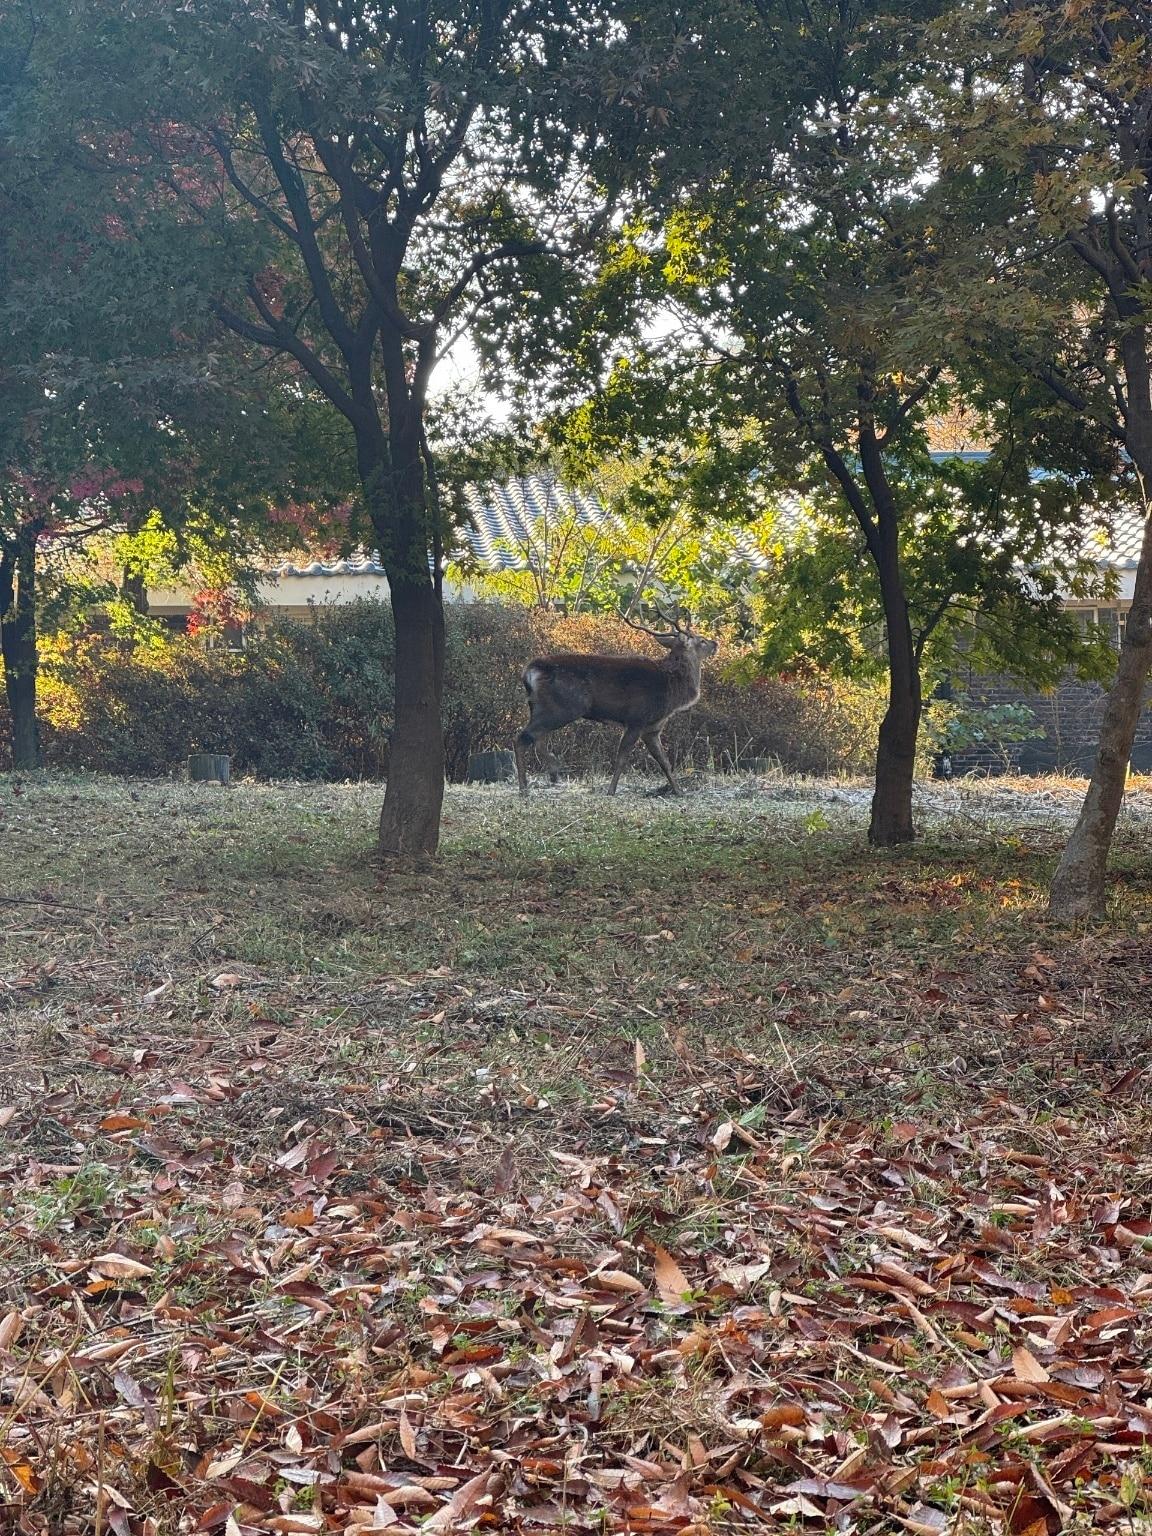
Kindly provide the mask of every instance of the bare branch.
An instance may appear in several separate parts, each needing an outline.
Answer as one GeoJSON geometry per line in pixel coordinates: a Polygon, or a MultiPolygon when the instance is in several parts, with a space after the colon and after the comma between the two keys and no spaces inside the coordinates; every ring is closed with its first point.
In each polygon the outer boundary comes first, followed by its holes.
{"type": "Polygon", "coordinates": [[[212,141],[229,181],[245,201],[267,218],[283,234],[294,242],[299,243],[297,232],[291,222],[283,217],[263,198],[256,194],[240,176],[236,169],[231,147],[219,130],[211,134],[212,141]]]}
{"type": "Polygon", "coordinates": [[[343,352],[349,353],[355,345],[353,331],[336,298],[317,238],[317,227],[303,180],[298,169],[288,161],[267,98],[253,92],[253,106],[265,152],[283,191],[295,225],[299,244],[324,324],[343,352]]]}

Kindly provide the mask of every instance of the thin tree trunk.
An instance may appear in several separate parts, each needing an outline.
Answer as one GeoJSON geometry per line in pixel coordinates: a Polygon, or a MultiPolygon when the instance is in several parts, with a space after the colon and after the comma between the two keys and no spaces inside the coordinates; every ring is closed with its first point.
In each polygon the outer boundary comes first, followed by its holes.
{"type": "Polygon", "coordinates": [[[1050,888],[1049,905],[1052,915],[1064,921],[1101,914],[1106,903],[1106,876],[1109,851],[1122,802],[1133,742],[1144,702],[1145,686],[1152,661],[1152,516],[1147,517],[1132,602],[1119,655],[1116,678],[1106,700],[1096,760],[1078,820],[1064,850],[1050,888]]]}
{"type": "Polygon", "coordinates": [[[131,567],[125,567],[122,573],[120,593],[123,600],[140,616],[146,618],[149,614],[149,608],[147,582],[143,572],[131,567]]]}
{"type": "Polygon", "coordinates": [[[0,561],[0,651],[3,657],[5,686],[10,718],[12,766],[19,770],[35,770],[42,764],[36,705],[38,659],[36,634],[35,567],[39,525],[32,523],[22,527],[0,561]]]}
{"type": "Polygon", "coordinates": [[[1146,516],[1143,541],[1126,628],[1119,655],[1116,678],[1106,702],[1095,764],[1078,820],[1060,860],[1049,892],[1049,907],[1053,916],[1067,921],[1100,914],[1105,908],[1107,861],[1123,797],[1133,742],[1144,702],[1145,686],[1152,662],[1152,506],[1152,376],[1144,328],[1132,327],[1121,342],[1127,389],[1127,446],[1141,486],[1146,516]]]}

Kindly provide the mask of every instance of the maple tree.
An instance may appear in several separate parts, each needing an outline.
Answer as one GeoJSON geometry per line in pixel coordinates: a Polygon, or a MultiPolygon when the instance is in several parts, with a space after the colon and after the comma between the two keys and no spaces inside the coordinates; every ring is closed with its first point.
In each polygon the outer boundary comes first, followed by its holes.
{"type": "Polygon", "coordinates": [[[1131,506],[1143,512],[1145,531],[1115,677],[1103,715],[1099,749],[1081,815],[1057,868],[1050,895],[1054,913],[1074,918],[1103,910],[1107,862],[1152,657],[1152,344],[1148,309],[1152,266],[1152,9],[1145,0],[1072,6],[1046,4],[960,6],[943,17],[927,44],[957,64],[938,81],[944,130],[940,141],[942,175],[963,180],[972,220],[985,223],[984,236],[997,281],[975,298],[967,323],[975,347],[1030,371],[1061,405],[1112,445],[1115,478],[1131,506]]]}
{"type": "Polygon", "coordinates": [[[798,27],[788,7],[767,5],[701,10],[695,32],[653,11],[642,40],[657,59],[649,99],[666,125],[649,130],[645,174],[634,181],[632,219],[613,258],[664,320],[661,334],[632,346],[588,405],[572,414],[572,434],[596,447],[673,437],[709,444],[736,503],[740,479],[754,478],[763,495],[808,503],[803,550],[789,538],[768,592],[769,646],[777,662],[844,647],[846,624],[856,643],[854,664],[869,666],[881,640],[890,703],[879,732],[869,840],[885,846],[913,839],[913,785],[927,670],[959,647],[1047,683],[1082,652],[1060,595],[1087,591],[1098,572],[1082,537],[1094,510],[1109,506],[1114,460],[1091,434],[1002,357],[994,368],[978,360],[961,322],[995,270],[986,260],[986,237],[952,178],[924,174],[941,128],[928,83],[938,63],[922,41],[935,6],[828,8],[814,27],[798,27]],[[959,412],[978,422],[988,462],[941,461],[932,451],[931,421],[959,412]]]}
{"type": "MultiPolygon", "coordinates": [[[[443,785],[441,575],[444,533],[434,502],[426,417],[433,370],[457,338],[531,311],[541,332],[568,280],[561,253],[604,219],[605,192],[585,183],[581,146],[561,120],[568,73],[583,83],[604,37],[599,14],[577,19],[566,5],[477,0],[464,4],[240,5],[221,0],[174,8],[158,2],[118,9],[98,94],[127,141],[109,154],[137,170],[157,206],[176,211],[195,281],[208,265],[216,319],[250,346],[287,359],[347,425],[373,541],[387,574],[395,620],[395,721],[379,845],[390,854],[429,854],[437,845],[443,785]]],[[[88,35],[108,36],[108,6],[87,11],[88,35]]],[[[82,42],[73,65],[83,71],[82,42]]]]}
{"type": "Polygon", "coordinates": [[[138,243],[129,236],[131,175],[114,173],[98,159],[108,142],[83,136],[65,108],[69,82],[58,29],[34,8],[0,4],[0,336],[0,634],[15,767],[27,770],[41,763],[36,715],[37,631],[44,605],[84,615],[121,589],[127,605],[141,610],[148,575],[179,569],[193,559],[232,573],[244,570],[244,545],[274,541],[273,509],[300,505],[332,507],[347,498],[346,460],[318,424],[307,392],[268,371],[255,380],[237,348],[205,347],[214,318],[195,285],[176,285],[160,259],[161,230],[138,243]]]}
{"type": "Polygon", "coordinates": [[[74,546],[82,546],[120,517],[123,500],[143,493],[142,481],[124,478],[116,472],[90,465],[65,481],[7,466],[0,488],[0,653],[11,722],[13,767],[32,770],[42,764],[36,713],[37,655],[37,577],[45,555],[58,567],[74,546]]]}

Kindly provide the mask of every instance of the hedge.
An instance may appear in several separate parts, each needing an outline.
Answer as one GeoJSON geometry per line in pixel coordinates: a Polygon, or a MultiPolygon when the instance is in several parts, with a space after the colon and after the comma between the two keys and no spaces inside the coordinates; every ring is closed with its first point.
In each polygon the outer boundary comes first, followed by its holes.
{"type": "MultiPolygon", "coordinates": [[[[100,633],[44,642],[40,693],[44,744],[49,765],[153,777],[176,772],[193,751],[229,752],[235,774],[262,778],[347,779],[386,777],[392,702],[390,609],[376,602],[318,609],[307,623],[274,618],[254,629],[244,652],[213,651],[184,636],[136,646],[100,633]]],[[[760,676],[750,655],[722,652],[706,671],[703,698],[695,709],[670,721],[665,738],[679,767],[723,772],[775,763],[784,771],[816,774],[867,769],[872,759],[882,698],[872,685],[838,685],[819,679],[785,679],[760,676]]],[[[526,661],[539,652],[569,650],[624,652],[657,648],[614,619],[591,616],[572,618],[491,604],[451,605],[447,611],[445,736],[448,777],[463,780],[472,753],[509,745],[527,717],[520,675],[526,661]]],[[[573,773],[607,772],[618,731],[583,722],[555,738],[556,751],[573,773]]],[[[0,702],[0,767],[8,734],[0,702]]],[[[645,754],[636,753],[631,771],[650,771],[645,754]]]]}

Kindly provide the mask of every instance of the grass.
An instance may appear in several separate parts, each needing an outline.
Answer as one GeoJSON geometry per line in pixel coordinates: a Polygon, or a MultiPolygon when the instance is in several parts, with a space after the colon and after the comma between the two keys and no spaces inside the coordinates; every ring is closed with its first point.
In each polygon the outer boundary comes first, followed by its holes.
{"type": "MultiPolygon", "coordinates": [[[[1092,1178],[1143,1216],[1152,1184],[1142,1072],[1152,1061],[1148,950],[1152,821],[1142,788],[1131,797],[1119,844],[1112,921],[1069,932],[1047,920],[1044,888],[1075,803],[1076,785],[992,783],[924,792],[919,843],[883,853],[865,847],[866,793],[858,786],[748,782],[704,789],[678,802],[573,789],[539,792],[525,807],[508,789],[449,790],[441,856],[431,868],[379,876],[370,856],[380,792],[375,786],[218,786],[34,776],[0,781],[0,1112],[9,1140],[0,1172],[10,1193],[0,1264],[8,1305],[34,1333],[29,1355],[74,1347],[98,1299],[58,1318],[41,1294],[46,1275],[61,1295],[92,1254],[133,1252],[149,1267],[149,1306],[185,1309],[197,1326],[302,1306],[277,1290],[274,1255],[297,1244],[305,1298],[316,1190],[337,1210],[411,1210],[387,1243],[413,1272],[393,1288],[405,1338],[451,1308],[438,1275],[460,1274],[451,1212],[502,1200],[507,1228],[531,1227],[567,1179],[595,1192],[563,1249],[573,1264],[614,1249],[613,1270],[638,1262],[655,1229],[666,1248],[698,1258],[771,1238],[771,1272],[735,1282],[744,1309],[844,1305],[840,1278],[875,1261],[875,1231],[839,1233],[836,1275],[811,1266],[823,1205],[796,1231],[780,1213],[856,1175],[835,1142],[895,1161],[925,1125],[946,1140],[887,1187],[909,1228],[935,1219],[945,1253],[979,1208],[990,1248],[1019,1280],[1063,1288],[1084,1272],[1013,1239],[1021,1221],[1017,1169],[1091,1161],[1092,1178]],[[448,1220],[446,1246],[418,1262],[422,1227],[448,1220]],[[310,1141],[334,1156],[319,1174],[292,1152],[310,1141]],[[937,1165],[967,1138],[945,1200],[937,1165]],[[752,1221],[744,1207],[771,1187],[774,1213],[752,1221]]],[[[662,1412],[709,1451],[732,1437],[731,1385],[705,1343],[665,1380],[669,1360],[604,1383],[603,1444],[655,1457],[662,1412]]],[[[151,1449],[127,1456],[158,1533],[169,1529],[164,1479],[209,1490],[211,1457],[179,1470],[155,1436],[192,1398],[164,1385],[179,1347],[160,1336],[133,1369],[168,1408],[140,1410],[151,1449]]],[[[432,1359],[414,1344],[377,1347],[393,1375],[468,1354],[490,1323],[464,1310],[432,1359]]],[[[323,1381],[361,1384],[369,1346],[346,1299],[323,1381]]],[[[854,1355],[837,1378],[863,1445],[887,1409],[854,1355]]],[[[531,1337],[510,1342],[504,1364],[523,1404],[540,1402],[531,1337]]],[[[28,1456],[28,1510],[48,1510],[58,1482],[14,1434],[4,1456],[28,1456]]],[[[221,1446],[243,1373],[195,1408],[221,1446]]],[[[911,1326],[893,1348],[918,1380],[940,1339],[931,1322],[927,1339],[911,1326]]],[[[284,1387],[236,1343],[250,1323],[232,1321],[224,1344],[268,1395],[284,1387]]],[[[341,1296],[356,1245],[346,1237],[315,1272],[341,1296]]],[[[688,1299],[709,1330],[714,1282],[697,1273],[688,1299]]],[[[949,1469],[926,1463],[924,1489],[968,1487],[949,1469]]],[[[85,1380],[70,1400],[110,1412],[108,1392],[85,1380]]],[[[738,1520],[714,1487],[701,1520],[738,1520]]],[[[422,1434],[449,1433],[428,1405],[422,1434]]],[[[538,1285],[524,1306],[551,1315],[538,1285]]],[[[1139,1225],[1123,1263],[1142,1259],[1139,1225]]]]}
{"type": "MultiPolygon", "coordinates": [[[[928,814],[925,840],[908,849],[876,854],[862,845],[863,797],[819,803],[819,789],[696,795],[678,804],[625,794],[615,803],[579,790],[540,795],[524,808],[505,790],[449,791],[442,858],[434,869],[377,881],[369,855],[379,792],[370,787],[205,786],[42,779],[0,785],[4,849],[0,959],[10,1031],[57,1048],[81,1009],[116,1019],[119,1032],[176,1010],[218,1030],[258,1009],[277,1019],[305,1006],[309,1024],[344,1061],[392,1058],[417,1085],[426,1059],[481,1048],[529,1093],[579,1105],[592,1074],[572,1070],[576,1061],[643,1042],[651,1082],[686,1049],[708,1057],[716,1041],[761,1053],[774,1071],[841,1105],[962,1101],[973,1082],[1007,1073],[1029,1102],[1061,1101],[1066,1092],[1057,1063],[1070,1052],[1104,1075],[1148,1042],[1139,937],[1149,913],[1146,889],[1127,891],[1112,928],[1067,937],[1049,928],[1042,905],[1060,824],[1005,826],[990,789],[928,814]]],[[[1122,862],[1139,867],[1152,838],[1140,820],[1125,829],[1122,862]]]]}

